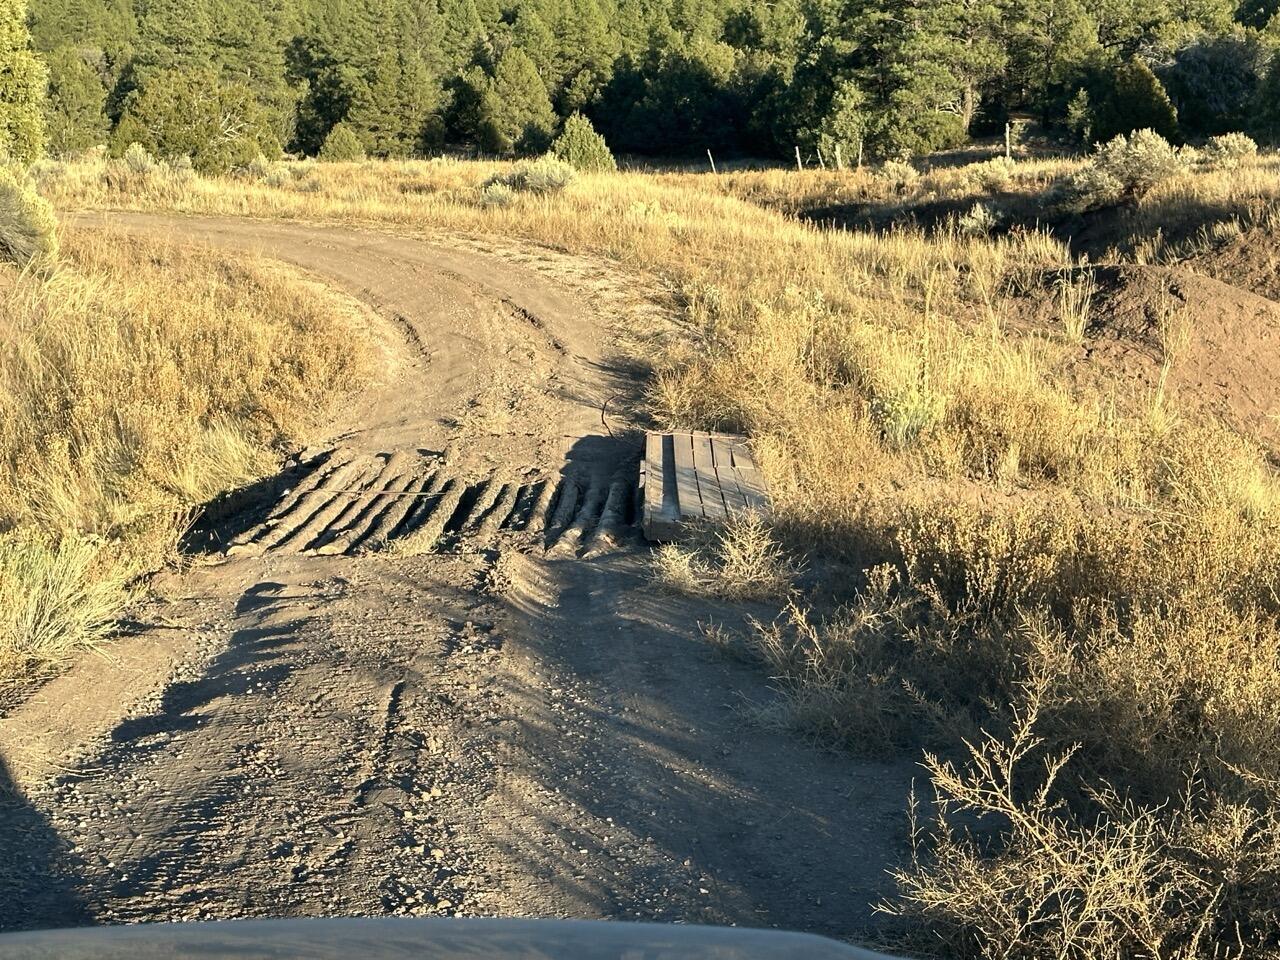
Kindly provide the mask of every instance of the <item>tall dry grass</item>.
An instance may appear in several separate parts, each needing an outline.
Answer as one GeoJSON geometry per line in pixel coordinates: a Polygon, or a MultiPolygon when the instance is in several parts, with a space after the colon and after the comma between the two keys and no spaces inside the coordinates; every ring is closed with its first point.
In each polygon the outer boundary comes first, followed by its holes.
{"type": "MultiPolygon", "coordinates": [[[[892,910],[913,918],[953,955],[1024,957],[1181,957],[1237,955],[1280,948],[1275,864],[1279,862],[1280,660],[1280,486],[1262,446],[1165,398],[1061,380],[1058,361],[1088,335],[1090,291],[1076,288],[1063,301],[1060,328],[1030,333],[1009,321],[1016,296],[1044,290],[1081,267],[1064,245],[1031,228],[983,238],[958,229],[831,230],[784,215],[834,202],[877,206],[891,214],[946,200],[960,210],[986,198],[1034,209],[1079,160],[956,167],[907,178],[900,172],[586,175],[562,192],[486,204],[481,188],[502,166],[451,162],[348,165],[283,164],[259,179],[200,180],[154,171],[140,179],[103,160],[44,171],[44,190],[61,204],[380,223],[400,230],[525,238],[668,274],[683,290],[684,328],[653,357],[652,410],[661,422],[751,433],[775,494],[774,527],[758,551],[825,549],[859,565],[862,576],[826,585],[841,601],[816,609],[802,601],[742,642],[769,664],[791,703],[791,720],[863,749],[924,744],[939,752],[928,760],[935,801],[923,808],[915,857],[902,869],[892,910]]],[[[1188,236],[1245,215],[1259,223],[1277,199],[1276,158],[1260,156],[1231,171],[1186,170],[1113,215],[1115,234],[1141,257],[1162,234],[1188,236]]],[[[668,576],[714,593],[707,580],[734,558],[710,544],[694,557],[665,556],[668,576]]]]}
{"type": "Polygon", "coordinates": [[[0,687],[47,672],[77,649],[103,640],[139,576],[169,560],[194,507],[271,470],[280,446],[296,439],[356,380],[363,340],[346,302],[272,266],[103,233],[66,231],[61,265],[49,275],[0,269],[0,669],[0,687]]]}

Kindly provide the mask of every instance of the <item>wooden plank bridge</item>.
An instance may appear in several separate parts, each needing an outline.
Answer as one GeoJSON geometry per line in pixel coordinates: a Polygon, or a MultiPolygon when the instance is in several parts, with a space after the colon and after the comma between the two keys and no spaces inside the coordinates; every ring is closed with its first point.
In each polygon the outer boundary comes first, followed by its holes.
{"type": "Polygon", "coordinates": [[[651,433],[646,437],[646,451],[641,480],[643,532],[650,541],[678,540],[690,525],[722,522],[734,513],[749,510],[765,512],[769,509],[769,499],[762,475],[753,458],[745,437],[699,432],[651,433]]]}

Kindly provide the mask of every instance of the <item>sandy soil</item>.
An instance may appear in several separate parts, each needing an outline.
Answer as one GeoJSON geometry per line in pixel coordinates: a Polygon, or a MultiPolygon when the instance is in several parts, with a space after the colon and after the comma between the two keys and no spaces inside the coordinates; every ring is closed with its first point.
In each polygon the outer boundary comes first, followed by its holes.
{"type": "Polygon", "coordinates": [[[856,762],[750,720],[772,694],[758,669],[725,659],[700,640],[700,622],[734,623],[769,610],[690,601],[655,591],[629,506],[639,448],[629,414],[640,381],[613,357],[612,331],[653,320],[649,291],[618,279],[608,267],[541,251],[482,250],[341,228],[112,214],[110,225],[284,259],[348,291],[370,306],[370,332],[381,345],[382,375],[297,462],[214,517],[200,539],[207,556],[187,571],[166,573],[108,659],[89,658],[0,722],[0,779],[12,780],[16,797],[0,811],[0,929],[136,920],[368,914],[501,915],[633,919],[773,926],[859,939],[877,927],[871,905],[889,889],[884,870],[906,852],[904,805],[913,765],[856,762]]]}

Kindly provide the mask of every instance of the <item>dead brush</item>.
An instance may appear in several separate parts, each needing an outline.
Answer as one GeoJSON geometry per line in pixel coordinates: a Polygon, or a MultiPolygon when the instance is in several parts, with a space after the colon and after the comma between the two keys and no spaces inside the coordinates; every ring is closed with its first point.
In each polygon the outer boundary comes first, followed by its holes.
{"type": "Polygon", "coordinates": [[[1053,749],[1037,734],[1048,678],[1042,677],[1026,686],[1006,736],[986,734],[967,745],[967,761],[959,763],[925,755],[935,797],[924,823],[913,803],[913,857],[896,875],[901,895],[880,909],[924,923],[934,939],[926,949],[960,957],[1179,958],[1256,956],[1274,947],[1275,904],[1280,893],[1280,822],[1274,808],[1217,797],[1193,778],[1177,799],[1145,807],[1105,784],[1094,785],[1087,813],[1068,805],[1061,784],[1073,760],[1074,748],[1053,749]]]}
{"type": "Polygon", "coordinates": [[[764,600],[781,598],[789,592],[800,569],[775,538],[765,518],[755,511],[747,511],[736,515],[724,524],[702,529],[689,544],[665,544],[654,553],[655,578],[670,589],[690,595],[736,600],[764,600]]]}
{"type": "Polygon", "coordinates": [[[1097,292],[1097,286],[1092,271],[1085,270],[1075,277],[1065,270],[1057,282],[1059,305],[1059,314],[1067,339],[1074,344],[1080,344],[1084,342],[1092,314],[1093,302],[1097,292]]]}

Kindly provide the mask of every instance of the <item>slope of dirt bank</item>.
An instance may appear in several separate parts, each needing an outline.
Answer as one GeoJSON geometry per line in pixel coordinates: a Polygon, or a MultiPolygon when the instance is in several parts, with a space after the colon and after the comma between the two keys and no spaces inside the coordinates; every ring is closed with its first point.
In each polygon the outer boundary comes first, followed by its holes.
{"type": "Polygon", "coordinates": [[[1196,254],[1190,263],[1196,270],[1221,281],[1276,301],[1280,301],[1280,246],[1275,232],[1259,227],[1244,230],[1238,237],[1196,254]]]}
{"type": "MultiPolygon", "coordinates": [[[[1273,447],[1280,443],[1280,302],[1201,273],[1199,260],[1193,266],[1166,267],[1131,265],[1096,267],[1091,272],[1097,284],[1083,346],[1066,359],[1061,375],[1098,388],[1123,406],[1142,408],[1152,403],[1162,386],[1181,411],[1206,413],[1273,447]]],[[[1062,331],[1056,298],[1050,291],[1058,279],[1056,275],[1045,278],[1046,290],[1023,302],[1031,331],[1062,331]]]]}
{"type": "Polygon", "coordinates": [[[388,343],[384,375],[293,471],[259,489],[251,507],[208,531],[215,551],[186,573],[168,573],[115,652],[115,667],[87,661],[0,723],[0,749],[23,798],[0,815],[0,857],[0,929],[78,923],[272,915],[436,914],[592,917],[775,926],[858,938],[876,924],[870,906],[888,890],[884,869],[905,853],[905,799],[913,765],[858,763],[748,722],[752,705],[769,701],[768,681],[753,668],[723,660],[698,639],[698,622],[771,612],[687,601],[655,592],[624,496],[639,452],[624,413],[638,383],[610,357],[610,323],[640,324],[649,306],[604,268],[545,253],[526,262],[362,231],[294,225],[120,215],[111,225],[274,255],[330,279],[376,308],[371,320],[388,343]],[[63,719],[94,698],[103,669],[115,670],[95,731],[63,719]]]}

